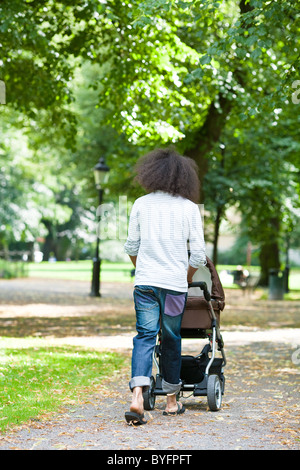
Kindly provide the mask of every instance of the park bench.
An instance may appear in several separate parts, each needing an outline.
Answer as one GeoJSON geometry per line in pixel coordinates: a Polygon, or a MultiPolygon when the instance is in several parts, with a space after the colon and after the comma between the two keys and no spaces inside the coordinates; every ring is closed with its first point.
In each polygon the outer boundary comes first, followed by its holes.
{"type": "Polygon", "coordinates": [[[249,271],[248,270],[244,270],[240,270],[230,271],[229,273],[233,275],[233,283],[238,286],[245,292],[245,291],[254,292],[254,291],[258,285],[259,281],[259,274],[249,273],[249,271]]]}

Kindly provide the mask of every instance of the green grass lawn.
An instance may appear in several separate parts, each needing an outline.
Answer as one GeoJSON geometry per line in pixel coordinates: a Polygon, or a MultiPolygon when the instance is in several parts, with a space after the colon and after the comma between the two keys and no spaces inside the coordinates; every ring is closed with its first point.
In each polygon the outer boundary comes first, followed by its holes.
{"type": "MultiPolygon", "coordinates": [[[[92,263],[91,259],[86,261],[54,262],[30,263],[28,265],[28,273],[29,277],[34,277],[60,279],[80,280],[85,281],[90,281],[92,277],[92,263]]],[[[131,278],[130,274],[133,266],[130,262],[126,263],[114,263],[102,261],[101,266],[101,280],[109,282],[129,282],[131,278]]]]}
{"type": "MultiPolygon", "coordinates": [[[[85,261],[56,262],[30,263],[28,265],[28,275],[31,277],[38,277],[58,279],[64,279],[90,281],[92,276],[92,261],[89,260],[85,261]]],[[[132,279],[130,273],[134,266],[129,262],[115,263],[103,261],[101,265],[101,280],[105,282],[130,282],[132,279]]],[[[291,290],[300,290],[300,268],[295,268],[290,271],[289,286],[291,290]]],[[[219,273],[224,270],[233,271],[237,266],[228,266],[218,265],[217,269],[219,273]]],[[[254,266],[250,268],[250,272],[257,273],[259,272],[259,267],[254,266]]],[[[233,287],[231,282],[225,281],[227,282],[223,282],[223,287],[233,287]]]]}
{"type": "Polygon", "coordinates": [[[96,390],[106,377],[110,376],[123,367],[126,359],[118,353],[99,352],[76,347],[56,347],[49,345],[46,340],[38,338],[1,338],[0,340],[0,432],[4,432],[9,428],[15,425],[19,425],[30,420],[37,420],[39,416],[58,411],[60,407],[67,405],[78,405],[88,388],[89,393],[96,390]]]}

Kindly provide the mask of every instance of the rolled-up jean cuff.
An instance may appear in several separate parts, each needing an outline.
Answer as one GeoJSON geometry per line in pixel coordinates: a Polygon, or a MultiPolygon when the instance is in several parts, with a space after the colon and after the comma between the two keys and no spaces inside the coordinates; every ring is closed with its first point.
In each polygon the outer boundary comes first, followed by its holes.
{"type": "Polygon", "coordinates": [[[178,384],[171,384],[167,382],[163,379],[162,380],[162,388],[164,393],[169,394],[175,394],[179,393],[179,392],[181,388],[181,382],[178,384]]]}
{"type": "Polygon", "coordinates": [[[143,387],[144,389],[150,386],[150,378],[146,376],[138,376],[131,378],[131,379],[129,383],[130,390],[132,391],[134,387],[140,386],[138,387],[143,387]]]}

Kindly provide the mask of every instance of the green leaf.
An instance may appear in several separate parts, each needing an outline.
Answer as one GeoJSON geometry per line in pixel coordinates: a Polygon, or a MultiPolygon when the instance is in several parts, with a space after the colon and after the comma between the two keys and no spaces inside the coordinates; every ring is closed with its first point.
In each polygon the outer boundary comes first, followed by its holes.
{"type": "Polygon", "coordinates": [[[203,56],[200,59],[200,64],[203,65],[210,64],[210,63],[212,59],[213,58],[209,55],[207,54],[203,56]]]}
{"type": "Polygon", "coordinates": [[[253,35],[249,36],[245,41],[245,44],[249,46],[251,46],[256,43],[258,39],[257,36],[253,35]]]}
{"type": "Polygon", "coordinates": [[[254,60],[258,58],[262,55],[262,52],[260,48],[256,48],[255,50],[251,52],[251,58],[255,59],[254,60]]]}

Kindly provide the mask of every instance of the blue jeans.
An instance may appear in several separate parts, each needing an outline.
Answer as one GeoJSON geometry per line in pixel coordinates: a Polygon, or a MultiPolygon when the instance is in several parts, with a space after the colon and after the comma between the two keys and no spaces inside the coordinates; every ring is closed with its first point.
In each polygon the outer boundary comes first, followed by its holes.
{"type": "Polygon", "coordinates": [[[162,385],[164,393],[178,393],[181,387],[180,375],[181,363],[181,338],[180,333],[182,317],[185,307],[187,297],[187,293],[179,292],[152,286],[139,285],[135,286],[134,295],[134,299],[136,314],[136,324],[137,334],[133,340],[132,365],[132,373],[129,385],[131,390],[137,386],[148,387],[150,384],[150,379],[152,372],[153,353],[156,343],[157,335],[161,326],[162,338],[161,360],[162,385]]]}

